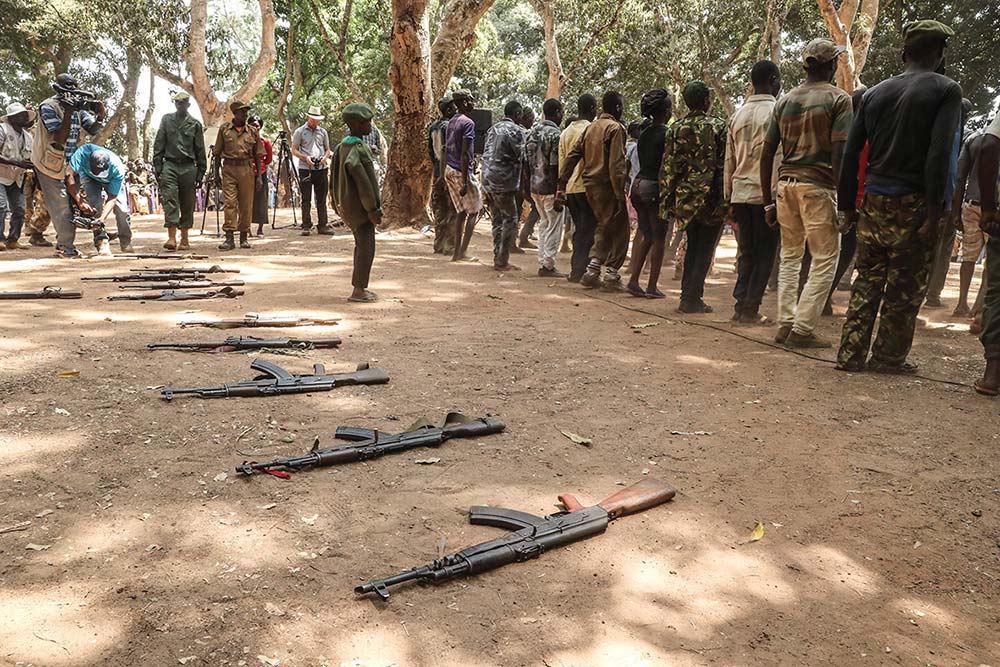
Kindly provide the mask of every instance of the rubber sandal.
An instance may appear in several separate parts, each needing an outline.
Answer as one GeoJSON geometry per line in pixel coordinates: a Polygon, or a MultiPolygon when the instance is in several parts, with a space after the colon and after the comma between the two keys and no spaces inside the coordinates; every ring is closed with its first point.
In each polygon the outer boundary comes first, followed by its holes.
{"type": "Polygon", "coordinates": [[[981,384],[982,380],[980,379],[975,381],[973,386],[977,394],[991,397],[995,397],[1000,395],[1000,389],[996,388],[988,387],[981,384]]]}
{"type": "Polygon", "coordinates": [[[366,290],[364,296],[360,297],[356,297],[352,296],[348,297],[348,302],[365,303],[369,303],[377,301],[377,295],[373,292],[366,290]]]}
{"type": "Polygon", "coordinates": [[[647,294],[640,286],[628,283],[625,289],[633,296],[641,298],[646,298],[647,294]]]}
{"type": "Polygon", "coordinates": [[[902,375],[911,375],[916,373],[920,370],[918,365],[907,361],[899,365],[890,365],[878,362],[869,362],[868,366],[868,370],[875,373],[902,375]]]}
{"type": "Polygon", "coordinates": [[[662,299],[666,298],[666,295],[657,289],[652,290],[647,290],[645,293],[646,298],[655,299],[662,299]]]}

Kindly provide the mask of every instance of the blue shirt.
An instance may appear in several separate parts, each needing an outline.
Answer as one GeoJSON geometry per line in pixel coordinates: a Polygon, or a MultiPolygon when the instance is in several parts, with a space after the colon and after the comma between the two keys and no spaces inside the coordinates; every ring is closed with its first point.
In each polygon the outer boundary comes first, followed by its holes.
{"type": "Polygon", "coordinates": [[[111,151],[95,144],[89,143],[82,146],[73,153],[69,160],[69,165],[74,173],[105,185],[105,191],[111,196],[117,196],[121,191],[125,179],[126,171],[124,164],[120,158],[111,151]],[[105,150],[110,156],[108,175],[99,179],[91,173],[90,162],[91,153],[98,150],[105,150]]]}
{"type": "MultiPolygon", "coordinates": [[[[65,142],[65,156],[68,161],[77,149],[81,128],[85,130],[92,135],[100,130],[101,124],[97,122],[96,117],[88,111],[74,111],[71,116],[71,123],[70,130],[65,142]]],[[[54,133],[61,128],[63,117],[62,106],[58,107],[48,103],[43,103],[39,109],[39,116],[41,121],[50,133],[54,133]]]]}

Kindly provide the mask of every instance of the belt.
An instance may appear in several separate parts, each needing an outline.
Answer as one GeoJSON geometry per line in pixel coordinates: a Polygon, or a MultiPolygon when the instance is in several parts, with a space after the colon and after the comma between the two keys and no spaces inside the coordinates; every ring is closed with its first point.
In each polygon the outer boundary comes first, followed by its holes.
{"type": "Polygon", "coordinates": [[[243,166],[252,164],[252,160],[250,159],[224,158],[223,162],[225,166],[226,165],[243,166]]]}
{"type": "Polygon", "coordinates": [[[194,164],[195,160],[192,158],[185,158],[163,157],[166,161],[179,164],[194,164]]]}

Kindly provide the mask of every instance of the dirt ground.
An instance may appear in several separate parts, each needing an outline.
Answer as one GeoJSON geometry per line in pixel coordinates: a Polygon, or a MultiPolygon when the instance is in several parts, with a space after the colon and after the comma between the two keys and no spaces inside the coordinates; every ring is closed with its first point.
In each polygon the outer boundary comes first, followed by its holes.
{"type": "MultiPolygon", "coordinates": [[[[664,271],[665,301],[642,301],[536,277],[533,255],[513,257],[525,271],[499,275],[482,264],[448,264],[417,232],[380,234],[372,286],[383,298],[378,304],[347,304],[353,240],[270,232],[251,249],[220,257],[214,237],[195,237],[195,249],[242,270],[248,294],[237,300],[178,303],[107,302],[118,286],[78,278],[174,262],[101,259],[61,262],[42,249],[0,253],[0,290],[84,286],[82,301],[4,301],[0,339],[0,529],[30,521],[25,530],[0,533],[0,664],[41,666],[204,665],[371,667],[746,665],[1000,665],[999,404],[965,388],[924,379],[838,374],[832,366],[730,335],[733,241],[727,236],[706,295],[716,314],[685,317],[726,331],[683,324],[675,312],[679,285],[664,271]],[[351,588],[370,577],[390,575],[499,534],[496,529],[468,525],[464,512],[473,504],[501,505],[540,514],[556,511],[556,495],[570,491],[591,504],[648,475],[670,482],[680,490],[672,503],[614,522],[605,534],[481,576],[434,586],[401,585],[388,603],[356,598],[351,588]],[[320,360],[337,372],[367,360],[391,373],[391,384],[275,398],[161,401],[155,387],[209,385],[251,378],[251,355],[148,352],[147,342],[219,338],[229,335],[341,336],[341,349],[267,358],[301,373],[320,360]],[[509,425],[506,433],[280,479],[236,476],[236,463],[305,452],[317,435],[326,444],[341,423],[398,431],[421,415],[435,420],[449,411],[497,415],[509,425]],[[339,326],[230,332],[176,327],[180,319],[239,315],[249,312],[342,316],[339,326]],[[573,443],[560,429],[593,438],[591,447],[573,443]],[[764,538],[748,542],[758,520],[764,538]]],[[[928,376],[970,383],[982,369],[981,347],[949,310],[923,311],[913,355],[928,376]]],[[[157,218],[137,220],[136,250],[156,250],[163,233],[157,218]]],[[[484,260],[490,255],[486,225],[480,225],[472,248],[484,260]]],[[[774,332],[764,327],[735,330],[763,342],[774,332]]],[[[823,319],[822,334],[837,336],[840,317],[823,319]]],[[[956,264],[944,300],[955,303],[956,264]]],[[[840,316],[847,296],[836,293],[840,316]]]]}

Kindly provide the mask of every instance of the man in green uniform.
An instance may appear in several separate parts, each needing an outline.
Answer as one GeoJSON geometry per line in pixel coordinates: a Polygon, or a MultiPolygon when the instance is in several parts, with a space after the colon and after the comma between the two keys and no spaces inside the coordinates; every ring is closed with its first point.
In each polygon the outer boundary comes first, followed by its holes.
{"type": "Polygon", "coordinates": [[[203,125],[189,115],[190,98],[187,92],[179,91],[171,95],[176,111],[164,115],[154,141],[153,156],[154,171],[159,185],[168,239],[163,248],[169,250],[189,250],[188,234],[194,222],[195,193],[206,172],[207,166],[203,125]],[[177,229],[180,229],[180,243],[177,242],[177,229]]]}
{"type": "Polygon", "coordinates": [[[374,302],[378,296],[367,289],[375,251],[375,239],[376,227],[381,223],[382,213],[379,189],[372,152],[363,139],[371,132],[373,113],[368,104],[352,103],[343,110],[342,117],[349,129],[349,133],[333,152],[330,173],[330,192],[333,207],[352,231],[355,239],[354,264],[352,279],[353,291],[348,300],[352,302],[374,302]]]}
{"type": "Polygon", "coordinates": [[[708,115],[711,100],[709,87],[703,81],[695,80],[685,84],[682,94],[689,113],[668,128],[664,146],[660,185],[661,219],[674,219],[677,227],[685,230],[687,245],[684,263],[679,311],[683,313],[710,313],[713,309],[703,302],[704,286],[714,255],[725,214],[723,181],[726,145],[727,125],[723,119],[708,115]]]}
{"type": "Polygon", "coordinates": [[[219,129],[215,145],[215,160],[223,160],[221,169],[225,219],[224,225],[225,241],[219,245],[219,250],[231,250],[235,248],[234,233],[239,230],[241,248],[251,248],[248,238],[251,228],[254,190],[262,187],[262,176],[254,177],[254,167],[264,152],[263,144],[256,129],[247,123],[247,115],[251,105],[237,100],[230,104],[233,120],[219,129]]]}
{"type": "Polygon", "coordinates": [[[982,215],[980,224],[984,232],[988,234],[985,270],[986,294],[984,300],[983,331],[980,340],[984,347],[986,366],[983,377],[975,382],[975,388],[978,393],[996,397],[1000,391],[1000,216],[997,211],[997,187],[1000,158],[1000,115],[997,115],[986,130],[980,149],[978,176],[982,215]]]}

